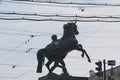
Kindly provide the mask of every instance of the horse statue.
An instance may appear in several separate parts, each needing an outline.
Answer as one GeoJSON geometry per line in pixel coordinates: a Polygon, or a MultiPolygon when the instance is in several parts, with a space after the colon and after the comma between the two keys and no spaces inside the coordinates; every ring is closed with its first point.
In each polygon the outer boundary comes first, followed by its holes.
{"type": "Polygon", "coordinates": [[[46,47],[39,50],[38,49],[37,56],[38,64],[37,69],[37,73],[41,73],[42,71],[42,65],[43,67],[45,56],[48,60],[48,63],[47,61],[46,66],[50,73],[57,67],[63,68],[62,69],[65,74],[66,72],[67,74],[67,70],[65,65],[64,60],[63,60],[70,51],[75,50],[82,51],[82,55],[80,56],[84,57],[84,53],[88,59],[88,62],[91,62],[91,60],[87,53],[83,48],[81,44],[78,44],[78,42],[75,36],[76,35],[80,34],[79,33],[77,29],[77,27],[76,23],[66,23],[68,24],[64,24],[63,29],[64,29],[64,33],[61,39],[57,39],[57,36],[55,35],[52,36],[53,42],[47,45],[46,47]],[[50,69],[50,65],[53,61],[54,63],[54,64],[50,69]]]}

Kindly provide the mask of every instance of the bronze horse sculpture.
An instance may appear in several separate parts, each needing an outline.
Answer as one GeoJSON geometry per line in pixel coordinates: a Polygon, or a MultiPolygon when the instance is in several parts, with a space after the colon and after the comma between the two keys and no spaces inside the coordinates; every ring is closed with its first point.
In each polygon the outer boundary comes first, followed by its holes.
{"type": "Polygon", "coordinates": [[[77,27],[76,23],[68,23],[63,26],[64,30],[64,33],[61,39],[54,41],[54,43],[51,43],[44,48],[39,50],[38,49],[37,56],[38,64],[37,69],[37,73],[41,73],[42,71],[42,65],[43,67],[45,56],[48,60],[48,63],[47,61],[46,66],[49,71],[50,72],[51,72],[57,67],[63,68],[62,69],[65,74],[66,72],[67,74],[67,70],[65,65],[64,60],[63,60],[70,51],[75,50],[82,51],[82,55],[80,56],[84,57],[84,53],[88,59],[88,62],[91,62],[91,60],[87,53],[83,48],[81,44],[78,44],[78,42],[75,36],[76,35],[80,34],[79,33],[77,29],[77,27]],[[54,63],[54,64],[50,69],[50,65],[53,61],[54,63]]]}

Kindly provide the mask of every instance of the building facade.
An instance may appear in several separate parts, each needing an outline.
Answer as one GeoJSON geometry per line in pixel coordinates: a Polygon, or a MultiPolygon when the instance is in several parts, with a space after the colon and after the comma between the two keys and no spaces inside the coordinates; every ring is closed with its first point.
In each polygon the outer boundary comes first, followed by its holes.
{"type": "MultiPolygon", "coordinates": [[[[120,80],[120,66],[115,67],[113,69],[113,67],[110,69],[106,70],[106,80],[120,80]]],[[[95,75],[88,78],[90,79],[87,80],[105,80],[102,78],[100,78],[95,75]]]]}
{"type": "Polygon", "coordinates": [[[120,80],[120,66],[118,66],[113,68],[112,68],[106,71],[106,76],[107,80],[120,80]]]}

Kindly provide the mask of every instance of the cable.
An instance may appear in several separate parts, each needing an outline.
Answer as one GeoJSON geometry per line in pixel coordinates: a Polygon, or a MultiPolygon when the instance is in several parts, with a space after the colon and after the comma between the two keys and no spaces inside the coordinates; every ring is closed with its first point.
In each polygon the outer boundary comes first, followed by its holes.
{"type": "Polygon", "coordinates": [[[79,41],[82,41],[86,39],[97,32],[98,31],[105,26],[101,26],[99,27],[88,35],[88,36],[85,37],[81,40],[79,41]]]}
{"type": "Polygon", "coordinates": [[[67,4],[80,5],[91,5],[104,6],[120,6],[120,4],[113,4],[101,3],[85,3],[73,2],[63,2],[51,1],[27,1],[30,2],[35,2],[44,3],[48,3],[61,4],[67,4]]]}
{"type": "Polygon", "coordinates": [[[41,19],[27,18],[23,18],[25,17],[19,18],[3,18],[1,17],[0,19],[3,20],[16,20],[14,21],[18,20],[22,20],[33,21],[51,21],[64,22],[76,22],[74,21],[81,22],[111,22],[109,23],[114,22],[120,22],[120,20],[103,20],[99,19],[89,20],[75,19],[55,19],[51,18],[47,19],[41,19]]]}
{"type": "Polygon", "coordinates": [[[32,70],[29,70],[25,72],[24,73],[19,75],[13,78],[16,79],[20,77],[25,75],[31,71],[32,70]]]}
{"type": "MultiPolygon", "coordinates": [[[[27,34],[13,33],[4,32],[0,32],[0,34],[4,34],[11,35],[16,35],[27,36],[31,36],[27,34]]],[[[36,36],[37,36],[37,35],[36,34],[36,36]]]]}
{"type": "Polygon", "coordinates": [[[25,3],[27,2],[14,1],[5,1],[3,2],[12,3],[25,4],[33,5],[42,6],[47,6],[58,7],[71,8],[80,8],[78,7],[82,8],[79,6],[71,6],[61,5],[57,5],[45,4],[39,4],[41,3],[38,4],[29,2],[25,3]]]}
{"type": "MultiPolygon", "coordinates": [[[[8,28],[0,27],[0,29],[5,30],[14,31],[23,32],[34,33],[38,33],[40,32],[36,32],[25,30],[14,29],[8,28]]],[[[17,34],[20,35],[26,35],[28,34],[17,34]]],[[[13,35],[15,35],[14,33],[13,35]]],[[[3,33],[4,35],[4,32],[3,33]]],[[[8,34],[9,34],[9,33],[8,32],[8,34]]],[[[10,34],[11,34],[11,33],[10,32],[10,34]]],[[[28,36],[29,36],[30,35],[28,35],[28,36]]]]}
{"type": "Polygon", "coordinates": [[[9,66],[13,66],[13,65],[21,67],[37,67],[34,65],[26,65],[14,64],[10,64],[0,63],[0,65],[9,66]]]}
{"type": "Polygon", "coordinates": [[[13,12],[0,12],[0,14],[14,15],[23,15],[30,16],[34,16],[47,17],[62,17],[66,18],[64,17],[71,18],[103,18],[107,19],[105,18],[113,19],[111,18],[116,19],[120,19],[120,16],[94,16],[96,15],[92,16],[82,16],[75,14],[77,15],[67,15],[53,14],[47,14],[43,13],[45,14],[33,13],[27,13],[13,12]]]}
{"type": "MultiPolygon", "coordinates": [[[[28,49],[23,49],[17,50],[17,49],[13,51],[16,52],[21,52],[19,53],[23,52],[21,53],[25,52],[23,53],[29,53],[36,54],[36,49],[37,50],[41,48],[26,48],[28,49]],[[35,51],[33,51],[34,49],[35,51]]],[[[120,46],[87,46],[89,47],[84,47],[87,48],[120,48],[120,46]]],[[[10,48],[0,48],[0,50],[1,52],[6,51],[8,51],[12,49],[10,48]]]]}
{"type": "Polygon", "coordinates": [[[120,20],[120,17],[118,16],[94,16],[96,15],[92,16],[86,16],[72,15],[66,15],[52,14],[53,15],[49,14],[44,14],[30,13],[26,13],[12,12],[0,12],[0,14],[4,14],[15,15],[30,15],[35,16],[48,17],[46,18],[48,19],[44,18],[43,19],[39,18],[41,19],[37,18],[24,18],[26,17],[19,18],[21,17],[17,18],[12,18],[4,17],[0,17],[1,20],[20,20],[35,21],[52,21],[67,22],[73,21],[84,22],[120,22],[119,18],[120,20]],[[65,18],[78,18],[76,19],[64,19],[65,18]],[[62,17],[63,19],[59,19],[56,17],[62,17]],[[58,19],[52,18],[48,18],[49,17],[55,17],[58,19]],[[79,18],[87,18],[85,19],[77,19],[79,18]],[[109,20],[111,19],[117,19],[115,20],[109,20]],[[107,20],[102,20],[102,19],[106,19],[107,20]],[[98,19],[93,19],[96,18],[98,19]],[[91,17],[91,21],[90,19],[91,17]]]}
{"type": "MultiPolygon", "coordinates": [[[[21,32],[19,33],[12,33],[4,32],[0,32],[0,34],[3,34],[14,35],[27,36],[32,36],[30,35],[39,36],[49,36],[55,33],[48,32],[50,33],[46,32],[39,32],[26,30],[22,30],[9,28],[4,28],[7,26],[2,27],[4,26],[0,27],[0,29],[5,30],[16,31],[21,32]],[[26,32],[30,34],[25,34],[26,32]],[[20,33],[22,32],[24,32],[24,33],[20,33]],[[34,32],[35,34],[33,34],[34,32]],[[36,34],[36,33],[37,33],[38,34],[36,34]]],[[[56,33],[57,35],[61,35],[62,34],[56,33]]]]}
{"type": "MultiPolygon", "coordinates": [[[[35,34],[31,33],[33,34],[29,34],[17,33],[12,33],[4,32],[0,32],[0,34],[2,34],[13,35],[26,36],[32,36],[30,35],[39,36],[50,36],[54,34],[54,33],[41,34],[35,34]]],[[[56,35],[60,35],[62,34],[57,34],[56,32],[56,35]]]]}
{"type": "MultiPolygon", "coordinates": [[[[2,28],[1,26],[0,29],[3,29],[3,30],[20,31],[20,32],[29,32],[30,34],[25,34],[25,33],[8,33],[8,32],[0,32],[0,34],[3,34],[3,35],[18,35],[18,36],[31,36],[32,35],[41,37],[40,36],[51,36],[52,34],[56,34],[56,35],[63,35],[59,33],[48,33],[46,34],[46,32],[42,32],[41,34],[40,32],[34,32],[34,33],[39,33],[39,34],[33,34],[33,31],[27,31],[27,30],[17,30],[18,29],[2,28]],[[43,33],[44,33],[44,34],[43,33]]],[[[120,39],[119,37],[107,37],[107,36],[89,36],[90,38],[108,38],[109,39],[110,38],[110,39],[120,39]]],[[[78,35],[77,37],[88,37],[87,33],[85,35],[78,35]]],[[[109,32],[99,32],[99,33],[109,33],[109,32]]],[[[115,32],[114,31],[111,31],[110,33],[114,32],[115,33],[116,31],[115,32]]]]}
{"type": "Polygon", "coordinates": [[[18,0],[19,1],[3,1],[5,2],[18,3],[28,4],[32,4],[34,3],[30,3],[31,2],[41,3],[45,3],[49,4],[47,3],[52,4],[59,4],[66,5],[64,4],[69,5],[85,5],[89,6],[87,5],[92,6],[120,6],[120,4],[115,4],[101,3],[87,3],[73,2],[64,2],[50,1],[37,1],[39,0],[35,1],[25,1],[23,2],[18,0]],[[26,3],[24,2],[30,2],[29,3],[26,3]]]}
{"type": "MultiPolygon", "coordinates": [[[[55,33],[48,33],[46,34],[46,32],[41,32],[45,34],[41,34],[40,32],[33,32],[33,31],[28,31],[28,30],[18,30],[18,29],[4,28],[4,27],[0,27],[0,29],[3,29],[3,30],[10,30],[10,31],[19,31],[20,33],[8,33],[8,32],[0,32],[0,34],[7,34],[7,35],[20,35],[20,36],[31,36],[31,35],[34,35],[34,36],[50,36],[55,33]],[[30,34],[24,34],[20,32],[29,32],[30,34]],[[33,34],[33,33],[40,33],[40,34],[33,34]],[[32,34],[30,35],[30,34],[32,34]],[[21,34],[20,33],[21,33],[21,34]]],[[[90,38],[110,38],[110,39],[120,39],[119,37],[107,37],[107,36],[105,37],[104,36],[89,36],[90,38]]],[[[79,35],[77,37],[87,37],[88,36],[87,34],[86,35],[79,35]]],[[[58,33],[56,33],[56,35],[63,35],[58,33]]],[[[108,32],[100,32],[100,33],[108,33],[108,32]]],[[[110,33],[114,32],[115,33],[116,31],[112,31],[110,33]]],[[[100,30],[99,30],[100,31],[100,30]]],[[[107,30],[108,31],[108,30],[107,30]]]]}
{"type": "Polygon", "coordinates": [[[29,40],[35,36],[31,35],[31,37],[24,42],[20,44],[14,48],[10,50],[2,55],[0,55],[0,58],[6,55],[20,47],[28,42],[29,42],[29,40]]]}

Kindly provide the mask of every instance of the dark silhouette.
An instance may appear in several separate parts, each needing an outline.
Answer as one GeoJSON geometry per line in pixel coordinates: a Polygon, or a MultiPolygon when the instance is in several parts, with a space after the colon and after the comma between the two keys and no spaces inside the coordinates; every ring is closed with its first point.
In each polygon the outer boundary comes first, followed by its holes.
{"type": "Polygon", "coordinates": [[[52,73],[50,73],[46,75],[39,78],[37,79],[40,80],[88,80],[88,77],[82,77],[72,76],[68,74],[64,73],[57,75],[59,74],[52,73]]]}
{"type": "Polygon", "coordinates": [[[49,46],[52,45],[56,47],[57,47],[58,42],[59,44],[59,39],[57,39],[57,34],[56,36],[55,34],[51,36],[52,41],[53,42],[49,44],[49,46]]]}
{"type": "Polygon", "coordinates": [[[54,36],[53,34],[51,38],[53,42],[55,41],[56,43],[57,39],[57,35],[54,34],[54,36]]]}
{"type": "Polygon", "coordinates": [[[77,29],[77,27],[76,23],[68,23],[63,26],[64,30],[64,33],[61,39],[58,40],[56,35],[54,35],[51,37],[53,41],[53,42],[46,46],[45,48],[38,50],[37,55],[38,64],[37,68],[37,72],[40,73],[42,72],[42,68],[44,61],[45,56],[48,60],[47,64],[46,62],[46,67],[47,67],[50,73],[57,67],[63,68],[62,69],[64,73],[67,73],[67,70],[65,64],[63,60],[70,51],[75,50],[82,51],[82,55],[80,56],[84,57],[84,53],[87,57],[88,58],[88,62],[91,62],[90,58],[86,52],[83,48],[81,44],[78,44],[78,42],[75,36],[76,35],[80,34],[79,33],[77,29]],[[54,61],[54,65],[50,68],[50,64],[54,61]]]}

